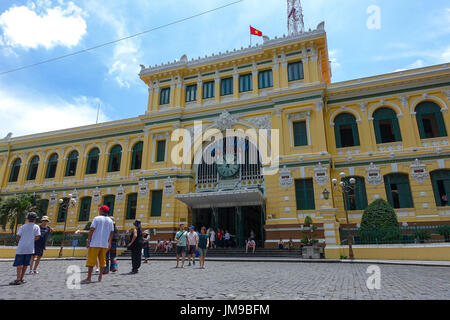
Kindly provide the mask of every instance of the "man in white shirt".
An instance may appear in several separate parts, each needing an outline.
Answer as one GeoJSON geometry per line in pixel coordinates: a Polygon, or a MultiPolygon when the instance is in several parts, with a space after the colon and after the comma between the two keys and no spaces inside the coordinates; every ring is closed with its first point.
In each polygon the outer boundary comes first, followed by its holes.
{"type": "Polygon", "coordinates": [[[198,249],[199,237],[196,231],[194,226],[190,226],[189,228],[189,232],[187,236],[188,240],[188,246],[189,244],[188,251],[188,266],[191,266],[191,256],[192,258],[194,267],[195,265],[195,253],[198,249]]]}
{"type": "MultiPolygon", "coordinates": [[[[100,270],[104,269],[106,265],[106,253],[111,247],[111,243],[114,231],[114,222],[108,217],[109,207],[105,205],[99,207],[100,215],[94,218],[91,225],[86,246],[88,249],[88,255],[86,265],[88,268],[88,276],[82,283],[91,283],[91,278],[94,267],[98,259],[100,263],[100,270]]],[[[99,273],[98,281],[101,283],[103,272],[99,273]]]]}
{"type": "Polygon", "coordinates": [[[37,218],[37,214],[31,211],[27,216],[28,223],[21,226],[17,234],[18,247],[17,245],[15,260],[13,266],[17,268],[17,279],[9,284],[12,285],[19,285],[25,283],[23,279],[26,272],[27,268],[30,264],[31,258],[34,253],[34,242],[39,239],[41,234],[39,226],[34,223],[37,218]]]}
{"type": "Polygon", "coordinates": [[[230,239],[231,241],[231,236],[228,230],[226,230],[224,237],[225,243],[225,247],[228,248],[231,246],[230,239]]]}

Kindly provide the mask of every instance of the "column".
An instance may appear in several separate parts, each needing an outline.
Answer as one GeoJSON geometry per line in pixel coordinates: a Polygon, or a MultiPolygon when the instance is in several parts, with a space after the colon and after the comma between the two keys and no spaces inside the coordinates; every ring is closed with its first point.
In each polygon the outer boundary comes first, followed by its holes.
{"type": "Polygon", "coordinates": [[[159,82],[157,82],[154,84],[154,88],[152,98],[152,111],[156,111],[159,109],[159,105],[160,91],[159,82]]]}
{"type": "Polygon", "coordinates": [[[274,91],[279,91],[281,87],[280,86],[280,72],[279,67],[278,56],[276,52],[275,52],[273,56],[273,63],[272,67],[273,77],[273,87],[274,91]]]}
{"type": "Polygon", "coordinates": [[[258,80],[258,72],[257,67],[255,62],[253,62],[252,73],[253,91],[253,96],[257,96],[259,95],[258,80]]]}
{"type": "Polygon", "coordinates": [[[147,112],[151,112],[153,108],[153,102],[154,88],[152,82],[150,81],[148,88],[148,101],[147,112]]]}
{"type": "Polygon", "coordinates": [[[307,55],[307,49],[308,48],[304,47],[302,49],[302,60],[304,75],[304,82],[306,83],[304,84],[313,82],[312,78],[311,80],[311,75],[309,65],[309,59],[307,55]]]}
{"type": "Polygon", "coordinates": [[[150,157],[151,153],[150,144],[151,146],[150,139],[149,128],[144,128],[143,152],[142,159],[142,170],[148,170],[150,167],[150,163],[151,159],[150,157]]]}
{"type": "Polygon", "coordinates": [[[106,175],[107,166],[108,160],[107,145],[105,140],[102,145],[102,146],[99,157],[99,162],[97,174],[97,178],[100,179],[104,179],[106,175]]]}
{"type": "Polygon", "coordinates": [[[198,105],[202,105],[203,103],[203,83],[201,78],[201,74],[199,72],[198,76],[197,85],[197,103],[198,105]]]}
{"type": "Polygon", "coordinates": [[[129,140],[130,139],[126,138],[124,148],[122,149],[122,153],[120,171],[120,176],[122,177],[127,177],[130,169],[130,165],[131,161],[132,151],[129,147],[128,142],[129,144],[129,140]]]}
{"type": "Polygon", "coordinates": [[[319,75],[318,60],[318,56],[317,51],[314,46],[313,42],[311,42],[311,46],[310,48],[311,52],[310,61],[310,72],[311,72],[310,76],[311,82],[319,82],[321,77],[319,75]]]}
{"type": "Polygon", "coordinates": [[[239,76],[238,71],[236,66],[234,66],[233,81],[233,100],[238,100],[240,95],[239,90],[239,76]]]}
{"type": "Polygon", "coordinates": [[[216,69],[215,80],[215,87],[214,91],[215,95],[215,101],[216,103],[220,103],[221,96],[220,93],[220,78],[219,73],[216,69]]]}
{"type": "Polygon", "coordinates": [[[176,102],[175,100],[177,95],[176,94],[176,85],[174,80],[173,77],[171,82],[170,89],[170,96],[169,107],[174,107],[176,106],[176,102]]]}
{"type": "Polygon", "coordinates": [[[64,178],[66,165],[67,165],[67,160],[64,156],[64,149],[61,149],[59,153],[58,159],[57,170],[56,168],[55,179],[54,177],[55,182],[62,182],[64,178]]]}
{"type": "Polygon", "coordinates": [[[236,217],[235,222],[236,236],[236,240],[238,247],[242,247],[242,246],[244,242],[243,240],[244,238],[243,224],[242,219],[242,207],[235,207],[235,211],[236,217]]]}
{"type": "Polygon", "coordinates": [[[281,68],[279,73],[280,75],[280,88],[288,88],[289,84],[288,77],[288,68],[287,70],[288,65],[285,53],[283,52],[281,55],[281,61],[280,59],[281,64],[281,68]]]}

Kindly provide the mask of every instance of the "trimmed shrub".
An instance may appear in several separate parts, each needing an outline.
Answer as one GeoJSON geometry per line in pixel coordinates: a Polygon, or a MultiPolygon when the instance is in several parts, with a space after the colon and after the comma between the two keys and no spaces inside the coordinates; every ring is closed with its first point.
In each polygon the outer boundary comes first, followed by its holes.
{"type": "Polygon", "coordinates": [[[361,240],[366,243],[392,243],[397,242],[400,238],[400,232],[398,220],[394,210],[388,202],[383,199],[378,199],[373,202],[364,210],[359,231],[361,240]]]}

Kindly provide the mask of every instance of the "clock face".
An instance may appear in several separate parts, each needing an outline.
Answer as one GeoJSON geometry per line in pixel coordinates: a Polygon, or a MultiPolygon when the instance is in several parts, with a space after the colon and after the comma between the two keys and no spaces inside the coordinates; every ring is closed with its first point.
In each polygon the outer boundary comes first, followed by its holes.
{"type": "Polygon", "coordinates": [[[218,161],[216,164],[218,173],[223,177],[229,178],[235,176],[239,171],[239,164],[235,163],[235,158],[231,159],[227,157],[220,162],[218,161]]]}

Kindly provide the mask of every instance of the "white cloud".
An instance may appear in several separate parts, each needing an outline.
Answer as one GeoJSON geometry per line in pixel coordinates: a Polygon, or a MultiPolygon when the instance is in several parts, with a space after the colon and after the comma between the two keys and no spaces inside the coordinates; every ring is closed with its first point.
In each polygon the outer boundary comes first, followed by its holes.
{"type": "MultiPolygon", "coordinates": [[[[102,105],[101,100],[97,98],[92,98],[83,96],[75,98],[71,101],[67,101],[58,97],[51,97],[32,94],[24,95],[23,91],[15,92],[12,90],[7,90],[3,87],[0,91],[0,130],[0,140],[4,137],[11,131],[15,137],[25,135],[81,126],[86,125],[95,124],[97,115],[98,104],[102,105]]],[[[99,116],[99,122],[104,122],[110,120],[101,109],[99,116]]]]}
{"type": "Polygon", "coordinates": [[[408,66],[408,69],[412,69],[425,67],[424,66],[424,61],[420,59],[417,60],[408,66]]]}
{"type": "Polygon", "coordinates": [[[450,46],[449,46],[445,49],[444,50],[441,55],[441,59],[443,63],[447,63],[450,62],[450,46]]]}
{"type": "MultiPolygon", "coordinates": [[[[136,84],[140,81],[138,76],[140,69],[138,60],[142,60],[141,40],[138,37],[118,42],[114,47],[113,54],[104,59],[108,69],[108,76],[112,79],[121,87],[130,88],[131,84],[136,84]]],[[[94,1],[85,1],[84,4],[85,9],[100,22],[110,27],[113,32],[114,39],[117,39],[129,36],[133,33],[128,30],[127,26],[132,25],[133,21],[127,21],[120,9],[129,4],[119,2],[115,3],[109,2],[107,4],[94,1]]]]}
{"type": "Polygon", "coordinates": [[[331,63],[332,68],[339,68],[341,65],[338,61],[337,59],[338,51],[337,49],[332,49],[334,50],[329,50],[329,59],[331,63]]]}
{"type": "Polygon", "coordinates": [[[51,1],[38,1],[34,2],[29,2],[28,6],[14,6],[4,12],[0,16],[0,30],[3,32],[0,35],[0,44],[7,45],[13,47],[20,47],[26,49],[35,49],[41,46],[47,49],[57,46],[73,47],[77,45],[86,33],[87,26],[84,17],[85,13],[77,6],[72,2],[65,3],[59,1],[57,6],[51,7],[51,1]]]}

